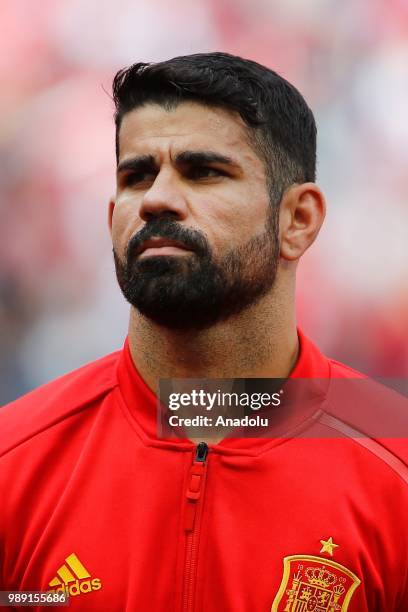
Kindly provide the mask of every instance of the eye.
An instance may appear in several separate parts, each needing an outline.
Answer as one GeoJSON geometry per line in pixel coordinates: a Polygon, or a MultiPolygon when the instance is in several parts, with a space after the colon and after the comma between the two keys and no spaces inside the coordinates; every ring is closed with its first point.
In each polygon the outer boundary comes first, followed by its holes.
{"type": "Polygon", "coordinates": [[[213,167],[205,166],[197,166],[189,169],[188,174],[188,178],[195,180],[214,177],[225,176],[225,173],[221,170],[213,167]]]}
{"type": "Polygon", "coordinates": [[[151,171],[139,171],[137,172],[130,172],[125,175],[123,179],[123,184],[126,186],[132,186],[141,183],[150,182],[154,181],[155,177],[155,173],[151,171]]]}

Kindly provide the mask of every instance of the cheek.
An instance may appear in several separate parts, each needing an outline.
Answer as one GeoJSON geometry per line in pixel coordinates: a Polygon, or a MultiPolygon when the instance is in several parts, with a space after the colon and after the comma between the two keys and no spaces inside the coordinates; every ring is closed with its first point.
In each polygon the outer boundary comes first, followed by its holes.
{"type": "MultiPolygon", "coordinates": [[[[131,237],[138,229],[138,218],[134,213],[134,209],[127,203],[117,202],[114,209],[112,217],[112,243],[115,250],[119,255],[124,254],[128,243],[131,237]]],[[[140,224],[140,217],[139,219],[139,226],[140,224]]]]}
{"type": "Polygon", "coordinates": [[[269,197],[265,190],[246,185],[246,188],[238,189],[224,198],[217,200],[217,205],[213,207],[209,207],[206,224],[215,241],[220,241],[222,245],[228,244],[232,246],[246,243],[248,239],[256,235],[264,233],[269,213],[269,197]]]}
{"type": "Polygon", "coordinates": [[[114,249],[117,254],[122,254],[123,248],[122,250],[120,238],[122,234],[122,232],[119,225],[117,220],[117,216],[114,214],[112,218],[112,231],[111,229],[112,244],[114,249]]]}

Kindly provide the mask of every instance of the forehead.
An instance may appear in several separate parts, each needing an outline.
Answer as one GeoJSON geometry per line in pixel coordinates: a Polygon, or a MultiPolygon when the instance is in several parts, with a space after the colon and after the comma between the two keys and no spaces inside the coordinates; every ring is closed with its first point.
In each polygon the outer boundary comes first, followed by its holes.
{"type": "Polygon", "coordinates": [[[124,115],[119,134],[119,157],[121,161],[136,154],[156,154],[177,153],[182,151],[195,149],[210,150],[229,155],[233,152],[235,157],[240,157],[248,161],[258,159],[250,143],[248,129],[238,114],[222,108],[205,106],[195,102],[186,101],[169,110],[155,103],[150,103],[131,111],[124,115]]]}

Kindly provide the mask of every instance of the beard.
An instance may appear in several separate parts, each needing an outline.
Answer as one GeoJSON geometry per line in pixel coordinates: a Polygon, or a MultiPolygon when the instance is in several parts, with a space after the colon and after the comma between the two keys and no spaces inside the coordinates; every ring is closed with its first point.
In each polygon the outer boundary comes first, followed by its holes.
{"type": "Polygon", "coordinates": [[[223,256],[216,259],[205,235],[199,231],[184,227],[168,216],[154,218],[129,240],[124,263],[113,249],[117,280],[125,299],[144,316],[158,325],[175,330],[202,330],[236,315],[257,302],[270,291],[275,281],[279,259],[278,206],[271,206],[264,233],[250,238],[245,244],[230,250],[223,256]],[[178,242],[191,251],[181,255],[136,257],[138,250],[145,241],[154,237],[167,238],[178,242]]]}

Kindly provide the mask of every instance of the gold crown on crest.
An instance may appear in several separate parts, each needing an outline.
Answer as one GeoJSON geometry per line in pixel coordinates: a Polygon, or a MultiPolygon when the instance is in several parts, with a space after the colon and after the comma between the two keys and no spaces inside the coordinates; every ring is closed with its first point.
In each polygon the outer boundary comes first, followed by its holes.
{"type": "Polygon", "coordinates": [[[337,577],[332,573],[323,567],[319,568],[308,567],[305,571],[305,574],[310,584],[320,586],[326,588],[331,586],[337,581],[337,577]]]}

